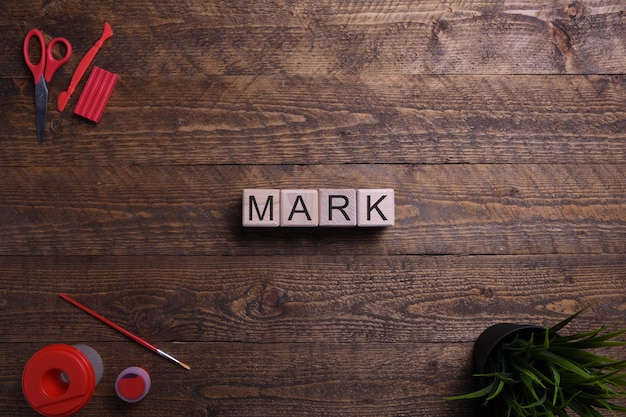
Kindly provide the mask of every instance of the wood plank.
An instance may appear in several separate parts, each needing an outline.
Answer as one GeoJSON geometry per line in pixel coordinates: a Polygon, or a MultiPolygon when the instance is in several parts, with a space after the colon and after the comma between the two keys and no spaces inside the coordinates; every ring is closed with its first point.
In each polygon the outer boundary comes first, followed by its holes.
{"type": "Polygon", "coordinates": [[[18,48],[28,28],[39,27],[51,36],[64,36],[76,45],[77,56],[82,56],[100,35],[104,18],[109,20],[116,34],[98,59],[107,69],[125,76],[144,76],[148,74],[193,75],[346,74],[377,75],[383,73],[389,76],[404,74],[530,74],[571,73],[622,74],[626,65],[626,21],[624,4],[619,0],[582,3],[547,2],[541,5],[525,1],[494,2],[490,1],[455,2],[421,1],[320,2],[313,0],[295,3],[287,1],[243,1],[195,3],[173,3],[167,0],[126,2],[114,6],[94,0],[84,1],[72,0],[41,5],[32,1],[28,4],[13,2],[4,7],[7,17],[0,31],[6,35],[0,49],[4,59],[0,67],[0,73],[14,77],[26,74],[18,48]],[[120,60],[122,55],[133,59],[120,60]]]}
{"type": "MultiPolygon", "coordinates": [[[[0,275],[3,279],[0,325],[4,345],[23,343],[44,344],[59,341],[60,336],[97,343],[126,341],[125,337],[61,299],[57,294],[64,292],[113,321],[158,345],[173,342],[247,342],[253,346],[265,344],[335,343],[364,344],[438,343],[442,345],[474,341],[487,326],[500,322],[513,322],[549,325],[590,304],[592,308],[571,325],[573,331],[608,325],[623,326],[626,255],[442,256],[363,256],[357,255],[269,257],[145,257],[123,256],[89,257],[0,257],[0,275]]],[[[203,362],[205,357],[177,349],[181,360],[190,364],[203,362]]]]}
{"type": "MultiPolygon", "coordinates": [[[[588,304],[592,306],[571,329],[583,330],[606,324],[624,327],[626,264],[626,6],[622,0],[466,1],[175,0],[81,1],[0,1],[0,340],[0,352],[8,359],[0,370],[0,416],[34,415],[21,394],[20,380],[25,361],[38,349],[50,343],[88,343],[99,350],[105,361],[105,376],[83,416],[392,416],[477,417],[486,414],[479,404],[445,402],[444,396],[469,391],[472,341],[490,324],[506,321],[550,325],[588,304]],[[396,225],[385,230],[341,229],[260,230],[241,227],[241,193],[246,188],[393,188],[396,196],[396,225]],[[116,32],[97,55],[95,64],[121,76],[101,122],[94,125],[71,114],[81,88],[64,114],[53,110],[57,94],[66,88],[79,59],[98,38],[106,19],[116,32]],[[51,82],[46,144],[36,144],[32,78],[22,58],[22,40],[31,27],[41,28],[47,37],[66,36],[74,46],[74,57],[51,82]],[[136,344],[57,297],[64,291],[191,365],[190,373],[136,344]],[[115,398],[112,381],[121,369],[137,364],[148,367],[155,385],[146,400],[131,407],[115,398]]],[[[615,357],[626,357],[626,348],[616,348],[615,357]]]]}
{"type": "MultiPolygon", "coordinates": [[[[92,344],[103,357],[105,372],[92,401],[80,412],[81,416],[123,415],[144,416],[261,416],[270,414],[274,416],[318,416],[322,415],[371,416],[425,415],[443,417],[452,414],[465,417],[477,415],[474,408],[444,400],[445,396],[471,388],[469,363],[471,344],[442,344],[422,343],[396,344],[362,344],[296,343],[291,344],[203,343],[167,344],[162,348],[196,358],[191,371],[186,371],[133,344],[117,342],[92,344]],[[125,367],[139,363],[151,370],[152,388],[145,400],[133,406],[123,403],[114,396],[113,383],[117,374],[125,367]]],[[[7,417],[31,415],[32,411],[23,399],[18,381],[24,364],[39,346],[18,343],[12,344],[1,343],[0,353],[12,359],[0,371],[0,413],[7,417]]]]}
{"type": "MultiPolygon", "coordinates": [[[[140,164],[168,165],[241,164],[452,163],[620,163],[626,160],[626,139],[623,134],[626,117],[626,83],[618,76],[482,76],[338,77],[200,77],[120,78],[100,124],[96,125],[71,114],[78,97],[73,98],[66,113],[49,110],[47,140],[43,146],[36,146],[32,79],[0,80],[0,166],[38,166],[140,164]]],[[[50,88],[53,99],[66,85],[62,83],[50,88]]]]}
{"type": "Polygon", "coordinates": [[[344,254],[481,254],[620,253],[626,252],[626,165],[431,165],[213,166],[182,167],[130,166],[72,168],[0,168],[0,255],[106,255],[162,254],[179,255],[287,255],[344,254]],[[396,190],[396,225],[385,230],[345,229],[329,231],[318,228],[308,230],[252,229],[242,227],[242,193],[244,188],[268,188],[391,188],[396,190]]]}

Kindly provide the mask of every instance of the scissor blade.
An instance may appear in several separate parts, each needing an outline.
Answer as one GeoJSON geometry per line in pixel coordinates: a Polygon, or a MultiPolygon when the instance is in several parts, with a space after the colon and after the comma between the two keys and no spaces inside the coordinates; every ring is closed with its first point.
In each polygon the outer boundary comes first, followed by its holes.
{"type": "Polygon", "coordinates": [[[47,113],[48,90],[47,85],[42,74],[40,79],[35,86],[35,99],[36,115],[37,137],[39,143],[43,143],[45,134],[47,113]]]}

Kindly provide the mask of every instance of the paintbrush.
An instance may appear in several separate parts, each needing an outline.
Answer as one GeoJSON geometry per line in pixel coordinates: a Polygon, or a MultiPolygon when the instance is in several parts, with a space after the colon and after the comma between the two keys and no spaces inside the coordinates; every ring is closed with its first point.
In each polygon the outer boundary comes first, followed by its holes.
{"type": "Polygon", "coordinates": [[[65,300],[108,325],[141,345],[163,357],[176,363],[185,369],[190,370],[190,366],[182,362],[143,339],[120,326],[94,311],[68,296],[67,294],[60,294],[60,297],[65,300]]]}

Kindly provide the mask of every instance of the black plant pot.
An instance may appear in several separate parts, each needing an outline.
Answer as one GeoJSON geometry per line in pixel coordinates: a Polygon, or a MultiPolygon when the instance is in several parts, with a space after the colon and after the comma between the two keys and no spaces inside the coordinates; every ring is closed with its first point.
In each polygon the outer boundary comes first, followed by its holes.
{"type": "Polygon", "coordinates": [[[512,340],[517,334],[529,335],[532,333],[541,333],[545,332],[546,328],[533,325],[524,325],[508,323],[501,323],[490,326],[482,332],[474,344],[473,353],[473,357],[474,367],[477,373],[483,373],[486,371],[485,367],[488,361],[489,356],[492,354],[499,344],[512,340]]]}

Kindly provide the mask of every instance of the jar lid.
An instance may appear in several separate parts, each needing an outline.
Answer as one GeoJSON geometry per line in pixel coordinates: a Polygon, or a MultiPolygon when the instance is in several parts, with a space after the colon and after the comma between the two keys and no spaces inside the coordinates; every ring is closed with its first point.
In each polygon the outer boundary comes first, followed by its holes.
{"type": "Polygon", "coordinates": [[[53,344],[40,349],[30,358],[25,367],[22,376],[22,390],[27,401],[32,408],[41,414],[48,417],[64,417],[72,415],[84,407],[91,399],[94,393],[96,382],[95,372],[91,363],[85,354],[75,347],[63,344],[53,344]]]}

